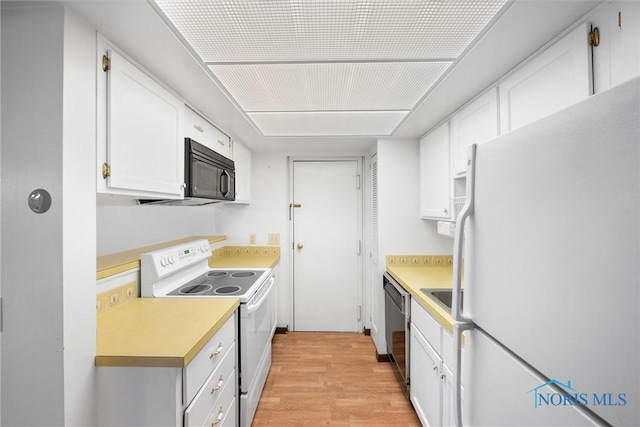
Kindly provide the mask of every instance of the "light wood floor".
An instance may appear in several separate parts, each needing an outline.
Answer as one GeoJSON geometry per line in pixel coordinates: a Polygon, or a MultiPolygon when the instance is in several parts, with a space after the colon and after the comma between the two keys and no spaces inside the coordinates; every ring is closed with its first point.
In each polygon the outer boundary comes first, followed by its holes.
{"type": "Polygon", "coordinates": [[[315,426],[323,425],[340,426],[421,426],[410,402],[403,393],[390,364],[377,362],[375,347],[370,337],[354,333],[313,333],[291,332],[276,335],[273,342],[273,356],[271,369],[254,418],[252,427],[315,426]]]}

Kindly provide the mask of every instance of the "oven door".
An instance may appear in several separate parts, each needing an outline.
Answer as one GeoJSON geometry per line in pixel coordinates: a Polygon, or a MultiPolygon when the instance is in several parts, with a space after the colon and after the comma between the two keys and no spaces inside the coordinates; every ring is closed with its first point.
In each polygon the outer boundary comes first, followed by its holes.
{"type": "Polygon", "coordinates": [[[263,372],[257,372],[261,369],[269,370],[270,364],[264,368],[264,358],[270,355],[273,324],[273,318],[272,314],[275,310],[271,296],[274,291],[275,278],[272,274],[251,299],[247,303],[240,306],[241,318],[240,323],[241,359],[241,392],[246,394],[263,372]]]}

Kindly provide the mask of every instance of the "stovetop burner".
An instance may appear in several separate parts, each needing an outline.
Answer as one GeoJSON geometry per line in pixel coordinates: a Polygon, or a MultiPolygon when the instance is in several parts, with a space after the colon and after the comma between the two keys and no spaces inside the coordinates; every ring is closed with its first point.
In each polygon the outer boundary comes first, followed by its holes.
{"type": "Polygon", "coordinates": [[[241,287],[235,286],[225,286],[218,288],[213,292],[216,294],[233,294],[241,290],[241,287]]]}

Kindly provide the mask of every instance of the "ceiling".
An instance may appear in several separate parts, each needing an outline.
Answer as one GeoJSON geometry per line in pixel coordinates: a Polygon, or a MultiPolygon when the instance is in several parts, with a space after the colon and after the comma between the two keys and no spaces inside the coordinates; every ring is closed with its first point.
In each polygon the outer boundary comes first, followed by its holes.
{"type": "Polygon", "coordinates": [[[236,106],[264,137],[390,136],[416,108],[434,86],[504,9],[506,0],[220,0],[155,0],[152,4],[168,25],[236,106]]]}

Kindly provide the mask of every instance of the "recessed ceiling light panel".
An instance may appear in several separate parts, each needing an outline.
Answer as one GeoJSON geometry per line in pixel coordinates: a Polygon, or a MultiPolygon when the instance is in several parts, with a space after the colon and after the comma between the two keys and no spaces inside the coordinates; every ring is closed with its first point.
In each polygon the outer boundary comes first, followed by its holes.
{"type": "Polygon", "coordinates": [[[392,133],[409,111],[375,112],[299,112],[277,113],[247,113],[265,136],[278,136],[282,137],[293,136],[333,136],[337,135],[346,136],[387,136],[392,133]]]}
{"type": "Polygon", "coordinates": [[[444,72],[451,63],[447,62],[424,63],[399,62],[397,63],[351,63],[220,65],[210,66],[211,71],[245,111],[361,110],[411,110],[415,105],[444,72]]]}
{"type": "Polygon", "coordinates": [[[389,59],[394,60],[437,58],[456,58],[479,33],[503,6],[507,0],[249,0],[155,0],[158,6],[204,62],[304,61],[373,60],[389,59]]]}

